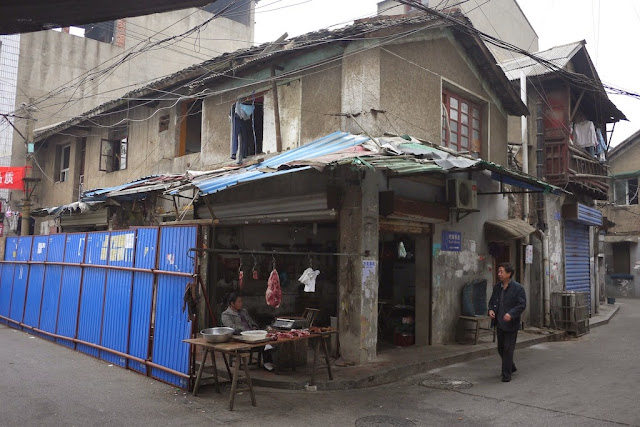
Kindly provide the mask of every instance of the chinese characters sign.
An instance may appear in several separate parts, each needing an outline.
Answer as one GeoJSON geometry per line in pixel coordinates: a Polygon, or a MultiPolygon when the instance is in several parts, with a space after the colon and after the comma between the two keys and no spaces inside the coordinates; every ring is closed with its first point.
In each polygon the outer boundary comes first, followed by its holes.
{"type": "Polygon", "coordinates": [[[12,189],[23,190],[23,180],[25,169],[24,167],[0,167],[0,189],[12,189]]]}
{"type": "Polygon", "coordinates": [[[461,252],[461,242],[462,240],[460,232],[455,232],[442,230],[442,236],[441,251],[461,252]]]}

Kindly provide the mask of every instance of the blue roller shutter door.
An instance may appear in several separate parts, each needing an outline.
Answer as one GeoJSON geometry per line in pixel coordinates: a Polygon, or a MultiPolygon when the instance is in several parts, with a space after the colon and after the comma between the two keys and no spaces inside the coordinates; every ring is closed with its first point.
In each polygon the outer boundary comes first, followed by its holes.
{"type": "Polygon", "coordinates": [[[589,294],[589,308],[591,299],[590,268],[589,226],[572,221],[565,221],[565,234],[564,238],[565,246],[565,282],[567,291],[586,292],[589,294]]]}

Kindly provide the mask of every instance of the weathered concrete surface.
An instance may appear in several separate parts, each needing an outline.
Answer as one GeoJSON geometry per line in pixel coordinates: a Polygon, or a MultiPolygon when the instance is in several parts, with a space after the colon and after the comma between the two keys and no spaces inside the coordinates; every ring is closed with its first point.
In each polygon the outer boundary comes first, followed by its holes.
{"type": "Polygon", "coordinates": [[[517,351],[518,371],[509,385],[500,382],[497,355],[440,369],[389,385],[360,390],[309,393],[305,392],[257,389],[258,408],[251,407],[247,395],[238,396],[234,412],[227,411],[227,388],[219,396],[209,387],[197,398],[145,377],[117,368],[87,356],[0,325],[0,391],[2,398],[0,413],[3,425],[158,425],[197,425],[298,426],[355,425],[357,420],[366,416],[390,416],[410,421],[414,425],[449,425],[453,424],[497,426],[516,425],[532,426],[547,425],[596,426],[620,424],[640,425],[640,413],[637,409],[638,358],[640,318],[640,300],[624,300],[619,313],[607,326],[595,329],[591,334],[576,340],[542,344],[517,351]],[[454,379],[470,381],[473,387],[464,390],[447,391],[420,386],[425,379],[454,379]]]}

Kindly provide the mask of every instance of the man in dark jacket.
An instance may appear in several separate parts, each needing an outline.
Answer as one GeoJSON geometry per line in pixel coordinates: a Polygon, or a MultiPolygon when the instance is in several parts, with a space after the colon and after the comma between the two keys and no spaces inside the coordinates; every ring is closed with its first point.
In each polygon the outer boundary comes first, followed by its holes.
{"type": "Polygon", "coordinates": [[[498,268],[498,275],[499,281],[494,287],[492,295],[489,303],[489,315],[497,325],[498,351],[502,359],[502,381],[507,382],[511,381],[511,375],[517,370],[515,365],[513,359],[517,336],[521,321],[521,314],[526,307],[526,297],[524,289],[522,285],[512,279],[514,268],[508,263],[501,263],[498,268]]]}

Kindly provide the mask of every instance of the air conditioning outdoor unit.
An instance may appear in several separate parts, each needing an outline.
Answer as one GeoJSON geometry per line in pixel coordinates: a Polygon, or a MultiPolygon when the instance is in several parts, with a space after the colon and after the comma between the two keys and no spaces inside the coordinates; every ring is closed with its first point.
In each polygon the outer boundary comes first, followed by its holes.
{"type": "Polygon", "coordinates": [[[447,199],[450,205],[458,209],[466,209],[473,210],[477,209],[477,185],[475,181],[462,179],[449,179],[447,182],[447,199]]]}

